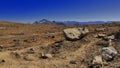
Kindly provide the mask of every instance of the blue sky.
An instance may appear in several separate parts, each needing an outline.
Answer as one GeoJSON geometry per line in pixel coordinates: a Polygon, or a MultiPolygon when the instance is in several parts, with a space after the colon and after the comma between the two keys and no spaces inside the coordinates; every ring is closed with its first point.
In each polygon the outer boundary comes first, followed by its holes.
{"type": "Polygon", "coordinates": [[[36,20],[39,20],[44,18],[50,20],[64,21],[68,20],[73,21],[73,20],[78,21],[120,21],[120,0],[0,0],[0,20],[10,21],[23,22],[32,22],[36,20]]]}

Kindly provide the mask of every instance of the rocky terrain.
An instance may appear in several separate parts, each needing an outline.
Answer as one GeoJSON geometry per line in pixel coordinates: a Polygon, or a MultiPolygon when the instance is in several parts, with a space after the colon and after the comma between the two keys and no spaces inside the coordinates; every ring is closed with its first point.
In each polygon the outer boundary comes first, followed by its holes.
{"type": "Polygon", "coordinates": [[[118,21],[116,24],[116,22],[108,24],[99,24],[76,26],[70,26],[51,24],[23,24],[19,23],[9,22],[2,21],[1,23],[0,21],[0,68],[120,68],[120,24],[118,21]]]}

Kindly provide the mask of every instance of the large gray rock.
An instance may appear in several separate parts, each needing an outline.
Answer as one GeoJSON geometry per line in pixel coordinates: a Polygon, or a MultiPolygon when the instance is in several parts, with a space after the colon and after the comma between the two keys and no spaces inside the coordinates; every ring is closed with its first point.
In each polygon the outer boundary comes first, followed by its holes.
{"type": "Polygon", "coordinates": [[[110,61],[114,59],[114,58],[117,54],[117,52],[115,48],[113,47],[104,47],[103,49],[102,47],[101,54],[103,59],[107,61],[110,61]]]}
{"type": "Polygon", "coordinates": [[[64,31],[63,31],[65,35],[66,39],[71,40],[76,40],[80,39],[80,37],[84,35],[90,31],[86,28],[67,28],[69,29],[64,29],[64,31]]]}

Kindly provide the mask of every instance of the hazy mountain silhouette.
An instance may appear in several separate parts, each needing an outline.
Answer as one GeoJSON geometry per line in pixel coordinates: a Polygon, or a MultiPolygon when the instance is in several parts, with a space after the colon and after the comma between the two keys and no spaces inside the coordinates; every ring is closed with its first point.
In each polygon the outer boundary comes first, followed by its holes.
{"type": "Polygon", "coordinates": [[[64,22],[60,21],[50,21],[46,19],[43,19],[39,21],[36,21],[32,24],[50,24],[63,25],[77,25],[90,24],[103,24],[108,22],[100,21],[92,21],[84,22],[72,21],[62,21],[64,22]]]}

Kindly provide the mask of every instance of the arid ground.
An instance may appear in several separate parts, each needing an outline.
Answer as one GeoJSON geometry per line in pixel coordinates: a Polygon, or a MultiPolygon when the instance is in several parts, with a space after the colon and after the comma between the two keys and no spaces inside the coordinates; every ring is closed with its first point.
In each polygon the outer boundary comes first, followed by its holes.
{"type": "Polygon", "coordinates": [[[120,48],[119,37],[117,41],[116,38],[113,40],[112,41],[112,46],[116,49],[118,53],[112,61],[106,62],[101,66],[95,67],[95,65],[92,65],[92,60],[93,62],[94,57],[100,55],[100,52],[101,50],[107,42],[103,40],[102,35],[100,38],[96,37],[95,36],[99,34],[104,34],[107,36],[112,35],[116,35],[116,33],[120,31],[120,23],[102,24],[87,25],[73,26],[58,25],[46,24],[23,24],[11,22],[7,22],[4,21],[0,22],[0,68],[120,68],[120,48]],[[78,40],[72,41],[67,40],[64,35],[63,30],[69,28],[77,28],[80,27],[85,27],[89,29],[89,33],[87,34],[82,38],[78,40]],[[46,54],[46,56],[43,55],[46,54]]]}

